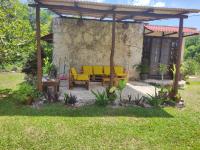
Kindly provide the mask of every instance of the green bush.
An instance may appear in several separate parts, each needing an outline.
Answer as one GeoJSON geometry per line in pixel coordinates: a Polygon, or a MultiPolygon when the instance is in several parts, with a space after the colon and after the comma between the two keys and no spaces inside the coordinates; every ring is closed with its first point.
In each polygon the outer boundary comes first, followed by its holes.
{"type": "Polygon", "coordinates": [[[120,80],[117,88],[118,89],[120,101],[122,100],[122,93],[125,87],[126,87],[126,82],[127,84],[126,80],[120,80]]]}
{"type": "Polygon", "coordinates": [[[95,96],[96,97],[95,101],[96,99],[96,104],[100,106],[106,106],[108,103],[109,99],[107,95],[106,91],[101,92],[97,91],[98,92],[91,91],[95,96]]]}
{"type": "Polygon", "coordinates": [[[200,66],[199,68],[200,65],[197,61],[190,59],[188,60],[187,60],[182,64],[181,71],[184,76],[190,75],[194,75],[199,74],[200,70],[200,66]]]}
{"type": "Polygon", "coordinates": [[[109,87],[107,88],[106,89],[106,93],[108,97],[109,101],[113,102],[114,101],[117,99],[117,88],[115,87],[110,87],[112,88],[109,87]]]}
{"type": "Polygon", "coordinates": [[[149,104],[155,107],[159,107],[164,101],[164,99],[160,98],[162,97],[147,95],[149,96],[144,98],[148,101],[149,104]]]}
{"type": "Polygon", "coordinates": [[[16,101],[17,102],[21,104],[30,104],[37,98],[40,96],[40,92],[38,92],[36,88],[33,86],[25,82],[23,83],[21,83],[18,90],[14,92],[14,98],[16,101]]]}

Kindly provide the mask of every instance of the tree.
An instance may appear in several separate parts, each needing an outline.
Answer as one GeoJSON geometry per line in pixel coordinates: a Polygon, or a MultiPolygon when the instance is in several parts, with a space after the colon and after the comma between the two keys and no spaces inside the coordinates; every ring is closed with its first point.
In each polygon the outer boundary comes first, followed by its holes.
{"type": "MultiPolygon", "coordinates": [[[[34,8],[30,8],[26,5],[28,4],[23,4],[18,0],[0,0],[0,34],[0,67],[3,68],[7,64],[22,64],[30,55],[30,53],[34,53],[36,49],[35,46],[35,12],[34,8]]],[[[41,27],[42,35],[48,34],[50,30],[51,32],[51,21],[52,15],[48,11],[42,10],[41,11],[41,27]]],[[[44,47],[47,47],[47,44],[43,44],[44,47]]]]}

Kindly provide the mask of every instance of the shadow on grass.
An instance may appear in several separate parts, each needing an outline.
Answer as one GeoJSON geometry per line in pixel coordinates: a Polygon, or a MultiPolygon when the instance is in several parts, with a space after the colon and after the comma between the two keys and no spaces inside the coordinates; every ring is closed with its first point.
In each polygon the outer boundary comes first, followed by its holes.
{"type": "Polygon", "coordinates": [[[95,106],[97,105],[86,106],[78,108],[72,108],[64,106],[65,105],[60,103],[52,104],[45,104],[39,109],[33,108],[30,106],[16,105],[11,99],[7,98],[5,99],[1,99],[0,102],[0,116],[41,116],[70,117],[118,117],[122,116],[127,117],[158,117],[169,118],[173,117],[173,116],[161,108],[155,108],[147,109],[139,107],[125,107],[121,108],[103,107],[95,106]]]}

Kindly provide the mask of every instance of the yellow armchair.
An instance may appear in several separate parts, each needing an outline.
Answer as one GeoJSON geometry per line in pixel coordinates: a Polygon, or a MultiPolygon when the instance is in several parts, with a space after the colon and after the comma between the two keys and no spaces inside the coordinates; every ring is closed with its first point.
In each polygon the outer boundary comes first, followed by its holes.
{"type": "Polygon", "coordinates": [[[103,66],[93,66],[93,74],[96,75],[103,75],[103,66]]]}
{"type": "Polygon", "coordinates": [[[69,86],[69,88],[73,87],[75,83],[75,81],[79,81],[84,82],[88,90],[89,88],[89,75],[87,74],[78,74],[76,69],[75,68],[71,68],[70,71],[69,86]]]}
{"type": "Polygon", "coordinates": [[[90,75],[89,76],[93,74],[92,67],[93,66],[84,66],[82,67],[83,73],[84,74],[90,75]]]}
{"type": "Polygon", "coordinates": [[[106,76],[110,76],[110,66],[105,66],[103,67],[104,71],[104,75],[106,76]]]}
{"type": "Polygon", "coordinates": [[[123,78],[127,77],[127,73],[125,72],[123,67],[121,66],[116,66],[114,67],[115,75],[118,77],[122,77],[123,78]]]}

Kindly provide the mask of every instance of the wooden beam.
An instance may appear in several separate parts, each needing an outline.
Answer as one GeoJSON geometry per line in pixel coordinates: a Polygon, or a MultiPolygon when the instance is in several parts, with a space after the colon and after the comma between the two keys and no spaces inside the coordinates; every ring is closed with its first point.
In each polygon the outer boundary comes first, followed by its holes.
{"type": "Polygon", "coordinates": [[[110,87],[114,86],[113,85],[114,79],[114,59],[115,45],[115,31],[116,25],[115,27],[116,21],[115,23],[116,18],[116,14],[114,13],[113,12],[113,16],[112,29],[112,43],[111,47],[110,60],[110,87]]]}
{"type": "Polygon", "coordinates": [[[180,70],[181,60],[182,52],[183,36],[183,18],[180,18],[179,23],[179,29],[178,44],[178,48],[176,56],[176,72],[174,81],[173,86],[173,96],[175,99],[176,94],[177,96],[178,90],[178,84],[180,77],[180,70]]]}
{"type": "MultiPolygon", "coordinates": [[[[120,21],[128,19],[131,19],[136,15],[132,14],[131,15],[125,16],[117,20],[119,20],[120,21]]],[[[146,13],[153,12],[153,9],[149,9],[145,11],[142,13],[146,13]]]]}
{"type": "Polygon", "coordinates": [[[153,33],[155,31],[150,31],[146,33],[143,34],[146,35],[153,33]]]}
{"type": "Polygon", "coordinates": [[[41,33],[40,26],[40,7],[38,4],[36,7],[36,37],[37,53],[37,87],[39,91],[42,91],[42,63],[41,52],[41,48],[40,37],[41,39],[40,31],[41,33]]]}
{"type": "MultiPolygon", "coordinates": [[[[79,8],[78,2],[76,1],[75,0],[74,5],[76,8],[79,8]]],[[[79,10],[79,14],[80,18],[82,18],[82,14],[79,10]]]]}
{"type": "Polygon", "coordinates": [[[186,35],[182,37],[187,37],[192,36],[199,35],[200,33],[196,33],[188,35],[186,35]]]}
{"type": "Polygon", "coordinates": [[[177,34],[179,32],[171,32],[173,33],[168,33],[163,35],[163,36],[167,36],[177,34]]]}
{"type": "MultiPolygon", "coordinates": [[[[82,18],[82,20],[94,21],[103,22],[113,22],[113,20],[104,20],[96,19],[86,18],[82,18]]],[[[140,23],[142,22],[134,21],[121,21],[115,20],[115,22],[122,23],[140,23]]],[[[63,16],[61,17],[63,18],[72,19],[76,19],[76,20],[80,18],[75,17],[63,16]]]]}
{"type": "MultiPolygon", "coordinates": [[[[102,20],[110,14],[106,13],[99,19],[102,20]]],[[[116,6],[112,6],[112,10],[111,8],[110,11],[114,11],[116,8],[116,6]]]]}
{"type": "MultiPolygon", "coordinates": [[[[171,18],[188,18],[188,16],[186,15],[182,15],[166,14],[160,14],[144,12],[132,11],[122,11],[106,10],[102,10],[98,9],[88,8],[79,7],[77,8],[73,6],[54,5],[50,5],[42,4],[41,5],[42,8],[55,9],[66,10],[75,11],[79,11],[89,13],[95,13],[106,14],[104,13],[110,14],[114,14],[112,13],[123,15],[130,15],[139,16],[150,17],[171,18]]],[[[29,4],[30,7],[35,7],[35,4],[29,4]]]]}

